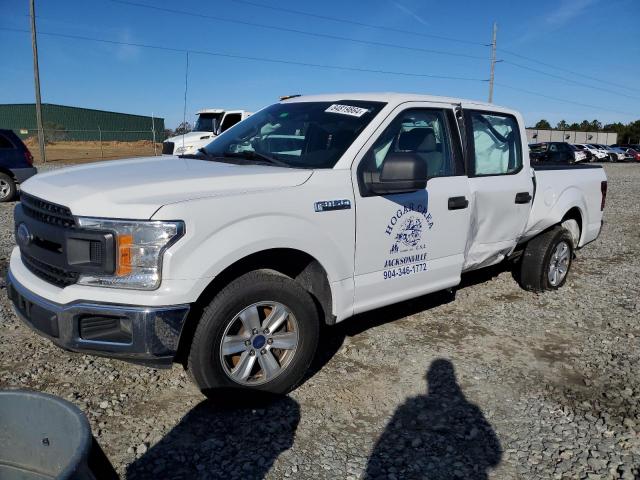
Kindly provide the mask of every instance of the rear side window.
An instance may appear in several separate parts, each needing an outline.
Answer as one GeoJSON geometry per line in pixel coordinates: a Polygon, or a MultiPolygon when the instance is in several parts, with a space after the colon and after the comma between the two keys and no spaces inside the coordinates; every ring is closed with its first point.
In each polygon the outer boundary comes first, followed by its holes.
{"type": "Polygon", "coordinates": [[[13,149],[15,148],[11,141],[4,135],[0,133],[0,149],[13,149]]]}
{"type": "Polygon", "coordinates": [[[474,154],[472,160],[471,170],[475,176],[490,175],[502,175],[515,173],[523,167],[520,134],[518,124],[514,117],[505,114],[470,111],[468,117],[468,126],[472,129],[473,146],[474,154]]]}

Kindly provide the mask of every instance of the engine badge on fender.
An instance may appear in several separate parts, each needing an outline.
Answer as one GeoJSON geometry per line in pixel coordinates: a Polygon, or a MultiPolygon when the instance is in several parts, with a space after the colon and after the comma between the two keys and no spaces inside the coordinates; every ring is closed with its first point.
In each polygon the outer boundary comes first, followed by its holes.
{"type": "Polygon", "coordinates": [[[351,208],[351,201],[347,199],[341,200],[332,200],[315,202],[314,207],[315,212],[319,212],[349,209],[351,208]]]}

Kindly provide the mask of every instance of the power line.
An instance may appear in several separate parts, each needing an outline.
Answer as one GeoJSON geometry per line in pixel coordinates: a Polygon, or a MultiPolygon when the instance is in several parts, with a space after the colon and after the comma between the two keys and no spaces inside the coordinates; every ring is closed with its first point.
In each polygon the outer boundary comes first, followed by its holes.
{"type": "MultiPolygon", "coordinates": [[[[285,64],[335,70],[392,75],[400,76],[454,80],[480,82],[486,82],[486,79],[445,75],[428,74],[424,73],[383,70],[325,64],[311,63],[264,57],[259,57],[239,55],[220,52],[179,48],[131,42],[127,42],[91,37],[53,32],[39,31],[38,34],[69,39],[91,41],[115,45],[121,45],[184,53],[214,56],[237,59],[270,63],[285,64]]],[[[0,27],[0,30],[29,33],[28,30],[5,27],[0,27]]]]}
{"type": "Polygon", "coordinates": [[[424,33],[385,26],[372,24],[325,15],[316,14],[309,12],[286,8],[245,0],[228,0],[236,3],[240,3],[266,9],[314,18],[358,26],[411,35],[428,38],[432,38],[442,40],[466,44],[482,46],[490,46],[485,43],[444,36],[424,33]]]}
{"type": "MultiPolygon", "coordinates": [[[[109,0],[111,2],[175,14],[179,14],[239,24],[282,31],[292,33],[370,45],[401,49],[433,54],[455,56],[473,59],[485,60],[485,57],[454,52],[408,46],[391,43],[372,41],[321,33],[311,32],[295,29],[226,18],[212,15],[202,14],[181,10],[140,3],[129,0],[109,0]]],[[[429,34],[425,34],[349,20],[332,16],[320,15],[302,11],[264,4],[248,0],[229,0],[235,2],[267,9],[350,24],[421,36],[484,46],[489,46],[482,43],[429,34]]],[[[503,61],[515,66],[586,87],[633,99],[640,99],[636,97],[594,86],[513,62],[509,61],[503,61]]],[[[632,88],[599,79],[558,67],[503,49],[497,49],[502,52],[544,65],[551,68],[561,69],[576,75],[631,90],[637,90],[632,88]]]]}
{"type": "Polygon", "coordinates": [[[505,88],[540,97],[550,99],[556,101],[590,108],[594,109],[627,115],[634,118],[637,114],[633,114],[628,112],[611,109],[605,107],[582,103],[557,97],[547,95],[532,91],[511,86],[503,83],[495,82],[495,84],[505,88]]]}
{"type": "Polygon", "coordinates": [[[218,16],[197,13],[181,10],[139,3],[126,0],[107,0],[115,3],[161,11],[166,13],[177,14],[243,25],[248,26],[262,28],[315,37],[349,42],[380,47],[394,48],[425,53],[450,56],[473,59],[486,60],[486,56],[469,55],[469,54],[416,47],[412,47],[398,44],[366,40],[329,34],[305,31],[296,29],[227,18],[218,16]]]}
{"type": "Polygon", "coordinates": [[[519,68],[534,72],[554,78],[562,80],[566,82],[592,89],[597,90],[624,97],[637,100],[640,100],[640,97],[636,97],[634,96],[621,93],[602,87],[593,86],[586,83],[571,79],[563,76],[557,75],[540,70],[507,60],[503,60],[502,62],[519,68]]]}
{"type": "Polygon", "coordinates": [[[497,49],[501,52],[548,67],[554,69],[580,76],[582,78],[591,80],[629,90],[633,91],[640,92],[640,89],[626,86],[621,84],[604,80],[591,76],[587,75],[583,72],[578,72],[544,62],[512,51],[507,50],[500,48],[502,49],[497,49]]]}

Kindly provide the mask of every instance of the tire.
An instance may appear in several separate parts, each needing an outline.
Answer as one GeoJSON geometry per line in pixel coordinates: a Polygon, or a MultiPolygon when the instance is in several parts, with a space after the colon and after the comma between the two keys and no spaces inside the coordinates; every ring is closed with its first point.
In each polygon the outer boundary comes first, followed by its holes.
{"type": "Polygon", "coordinates": [[[218,391],[236,392],[251,391],[273,394],[284,394],[290,391],[301,381],[313,358],[318,344],[320,317],[311,295],[291,278],[271,270],[257,270],[239,277],[219,292],[205,309],[193,337],[188,359],[188,369],[194,381],[205,395],[215,397],[218,391]],[[275,331],[265,330],[270,322],[276,326],[275,331]],[[227,339],[227,351],[222,350],[223,338],[227,339]],[[284,317],[279,323],[273,319],[284,317]],[[277,349],[276,344],[284,346],[277,349]]]}
{"type": "Polygon", "coordinates": [[[0,202],[7,202],[12,200],[15,198],[17,190],[16,184],[12,177],[4,173],[0,173],[0,202]]]}
{"type": "Polygon", "coordinates": [[[559,225],[552,229],[530,240],[527,245],[522,256],[519,280],[522,288],[529,291],[540,292],[548,290],[555,290],[563,286],[566,281],[572,263],[574,248],[573,237],[569,231],[559,225]],[[554,269],[557,274],[554,278],[553,274],[554,269]]]}

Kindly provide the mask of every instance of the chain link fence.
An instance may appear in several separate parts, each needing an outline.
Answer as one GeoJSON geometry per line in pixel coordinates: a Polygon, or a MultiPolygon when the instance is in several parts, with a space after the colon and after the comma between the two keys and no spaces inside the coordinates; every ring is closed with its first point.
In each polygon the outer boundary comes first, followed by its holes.
{"type": "MultiPolygon", "coordinates": [[[[44,128],[46,162],[57,162],[61,161],[74,163],[136,157],[162,155],[162,139],[154,131],[132,130],[103,130],[99,129],[85,130],[51,129],[44,128]]],[[[29,135],[24,141],[38,163],[42,162],[38,144],[37,129],[29,129],[29,135]]]]}

